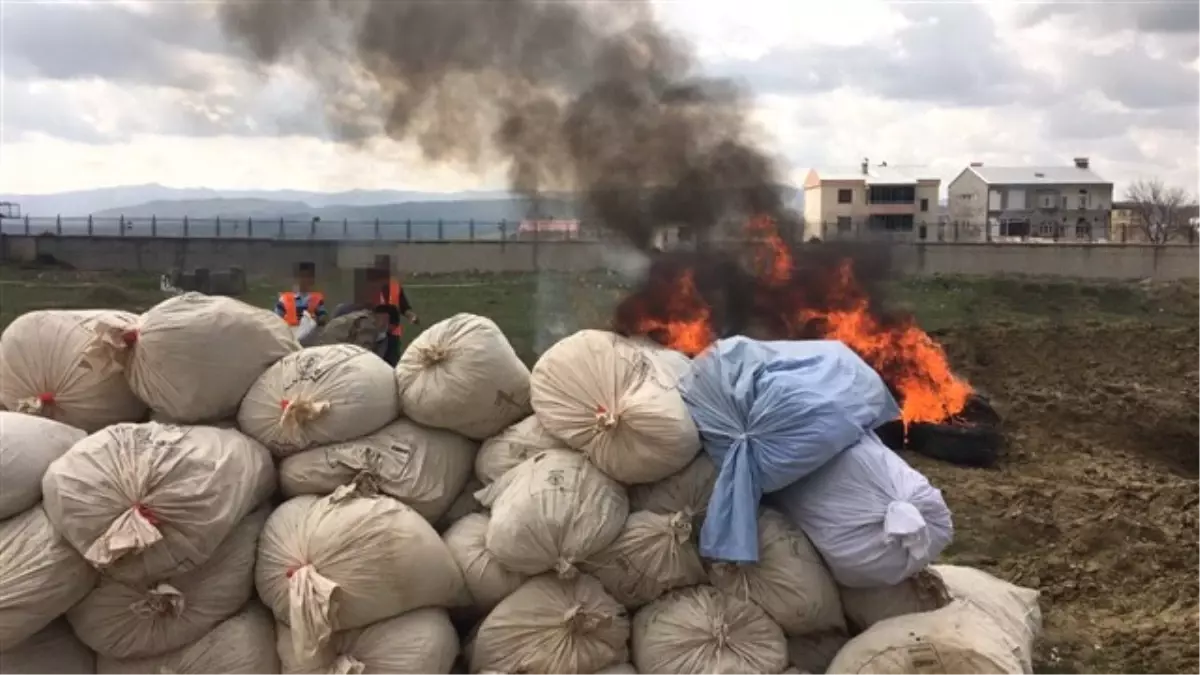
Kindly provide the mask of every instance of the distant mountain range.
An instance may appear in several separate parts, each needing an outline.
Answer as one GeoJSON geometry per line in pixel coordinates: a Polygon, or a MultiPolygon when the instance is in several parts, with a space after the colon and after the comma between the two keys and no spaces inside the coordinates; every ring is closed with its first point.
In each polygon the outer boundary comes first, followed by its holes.
{"type": "MultiPolygon", "coordinates": [[[[14,202],[20,206],[22,214],[37,218],[93,216],[99,218],[150,218],[177,219],[185,216],[198,219],[278,219],[307,221],[317,217],[324,222],[345,220],[361,222],[377,219],[388,222],[419,221],[516,221],[533,216],[528,200],[506,191],[469,191],[445,193],[391,190],[358,190],[330,193],[289,190],[218,190],[207,188],[175,188],[151,184],[38,195],[0,195],[0,201],[14,202]]],[[[545,194],[539,203],[536,215],[543,218],[579,218],[581,210],[571,193],[545,194]]],[[[802,193],[791,186],[780,186],[789,204],[801,209],[802,193]]]]}

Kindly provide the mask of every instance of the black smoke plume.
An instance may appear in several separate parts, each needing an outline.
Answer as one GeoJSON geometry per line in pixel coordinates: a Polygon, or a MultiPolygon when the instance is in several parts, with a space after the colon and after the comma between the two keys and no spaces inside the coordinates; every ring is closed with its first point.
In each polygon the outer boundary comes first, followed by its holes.
{"type": "Polygon", "coordinates": [[[529,0],[226,0],[219,10],[223,30],[244,44],[263,67],[279,63],[298,68],[320,88],[326,120],[341,140],[364,145],[380,135],[414,141],[428,160],[457,162],[478,168],[499,160],[508,164],[512,190],[535,200],[549,193],[568,191],[581,206],[584,219],[626,236],[636,246],[649,249],[656,227],[677,226],[702,238],[727,226],[738,228],[752,215],[765,215],[789,223],[773,161],[751,141],[748,94],[736,82],[703,78],[688,46],[656,25],[647,2],[552,2],[529,0]]]}

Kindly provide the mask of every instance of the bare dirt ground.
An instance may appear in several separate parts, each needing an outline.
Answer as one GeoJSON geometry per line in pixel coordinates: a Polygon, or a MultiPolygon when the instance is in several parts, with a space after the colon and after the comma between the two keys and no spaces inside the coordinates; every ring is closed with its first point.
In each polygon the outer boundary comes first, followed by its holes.
{"type": "Polygon", "coordinates": [[[1046,630],[1034,665],[1039,672],[1198,672],[1198,503],[1197,368],[1199,332],[1196,327],[1168,327],[1135,322],[1024,326],[1014,324],[951,329],[938,336],[956,365],[1005,417],[1006,456],[998,470],[969,470],[911,455],[907,458],[942,489],[956,518],[956,540],[947,557],[953,562],[978,566],[1016,583],[1041,589],[1046,630]]]}

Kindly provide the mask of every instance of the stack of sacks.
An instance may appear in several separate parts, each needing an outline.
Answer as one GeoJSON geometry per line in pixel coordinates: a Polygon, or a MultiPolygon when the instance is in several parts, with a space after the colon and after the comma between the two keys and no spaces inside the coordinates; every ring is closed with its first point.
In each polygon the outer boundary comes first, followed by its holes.
{"type": "Polygon", "coordinates": [[[479,449],[474,468],[476,477],[483,485],[488,485],[496,481],[508,471],[534,455],[545,450],[569,449],[564,443],[546,431],[536,415],[530,415],[483,442],[479,449]]]}
{"type": "Polygon", "coordinates": [[[134,326],[137,315],[115,311],[69,311],[46,310],[26,313],[12,322],[0,337],[0,400],[7,409],[51,418],[91,433],[113,423],[143,421],[147,406],[133,394],[124,371],[129,357],[126,341],[120,335],[108,330],[109,326],[134,326]]]}
{"type": "Polygon", "coordinates": [[[0,668],[7,672],[83,672],[95,658],[64,627],[64,622],[55,620],[89,593],[97,582],[97,574],[80,554],[55,531],[40,502],[42,477],[47,468],[85,436],[84,432],[55,421],[12,412],[0,412],[0,541],[0,668]]]}
{"type": "Polygon", "coordinates": [[[257,602],[252,600],[236,614],[221,622],[201,638],[188,646],[154,657],[138,659],[116,660],[98,657],[97,672],[103,675],[133,675],[147,673],[174,673],[182,675],[199,675],[213,673],[259,674],[280,672],[280,662],[275,649],[275,626],[270,613],[257,602]]]}
{"type": "MultiPolygon", "coordinates": [[[[177,653],[218,641],[221,622],[240,613],[254,593],[251,575],[257,536],[266,518],[267,508],[259,508],[275,490],[275,477],[268,450],[236,430],[197,426],[182,427],[152,423],[116,425],[81,440],[49,466],[42,482],[45,509],[56,529],[90,564],[104,573],[101,583],[66,614],[77,636],[100,654],[100,671],[158,672],[176,662],[177,653]]],[[[236,640],[222,649],[236,649],[236,640]]]]}

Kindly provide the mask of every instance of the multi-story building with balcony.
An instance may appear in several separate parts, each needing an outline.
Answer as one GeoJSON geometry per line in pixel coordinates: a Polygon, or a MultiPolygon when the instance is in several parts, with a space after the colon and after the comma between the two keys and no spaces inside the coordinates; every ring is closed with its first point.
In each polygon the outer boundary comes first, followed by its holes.
{"type": "Polygon", "coordinates": [[[805,239],[866,238],[886,238],[907,239],[917,237],[938,223],[940,179],[923,174],[921,170],[887,166],[886,162],[873,167],[866,158],[856,169],[813,169],[807,174],[804,184],[805,239]]]}
{"type": "Polygon", "coordinates": [[[1108,238],[1113,198],[1113,184],[1092,171],[1087,157],[1079,157],[1069,166],[1035,167],[991,167],[978,162],[972,163],[949,183],[949,220],[994,241],[1013,239],[1036,239],[1066,241],[1102,241],[1108,238]]]}

